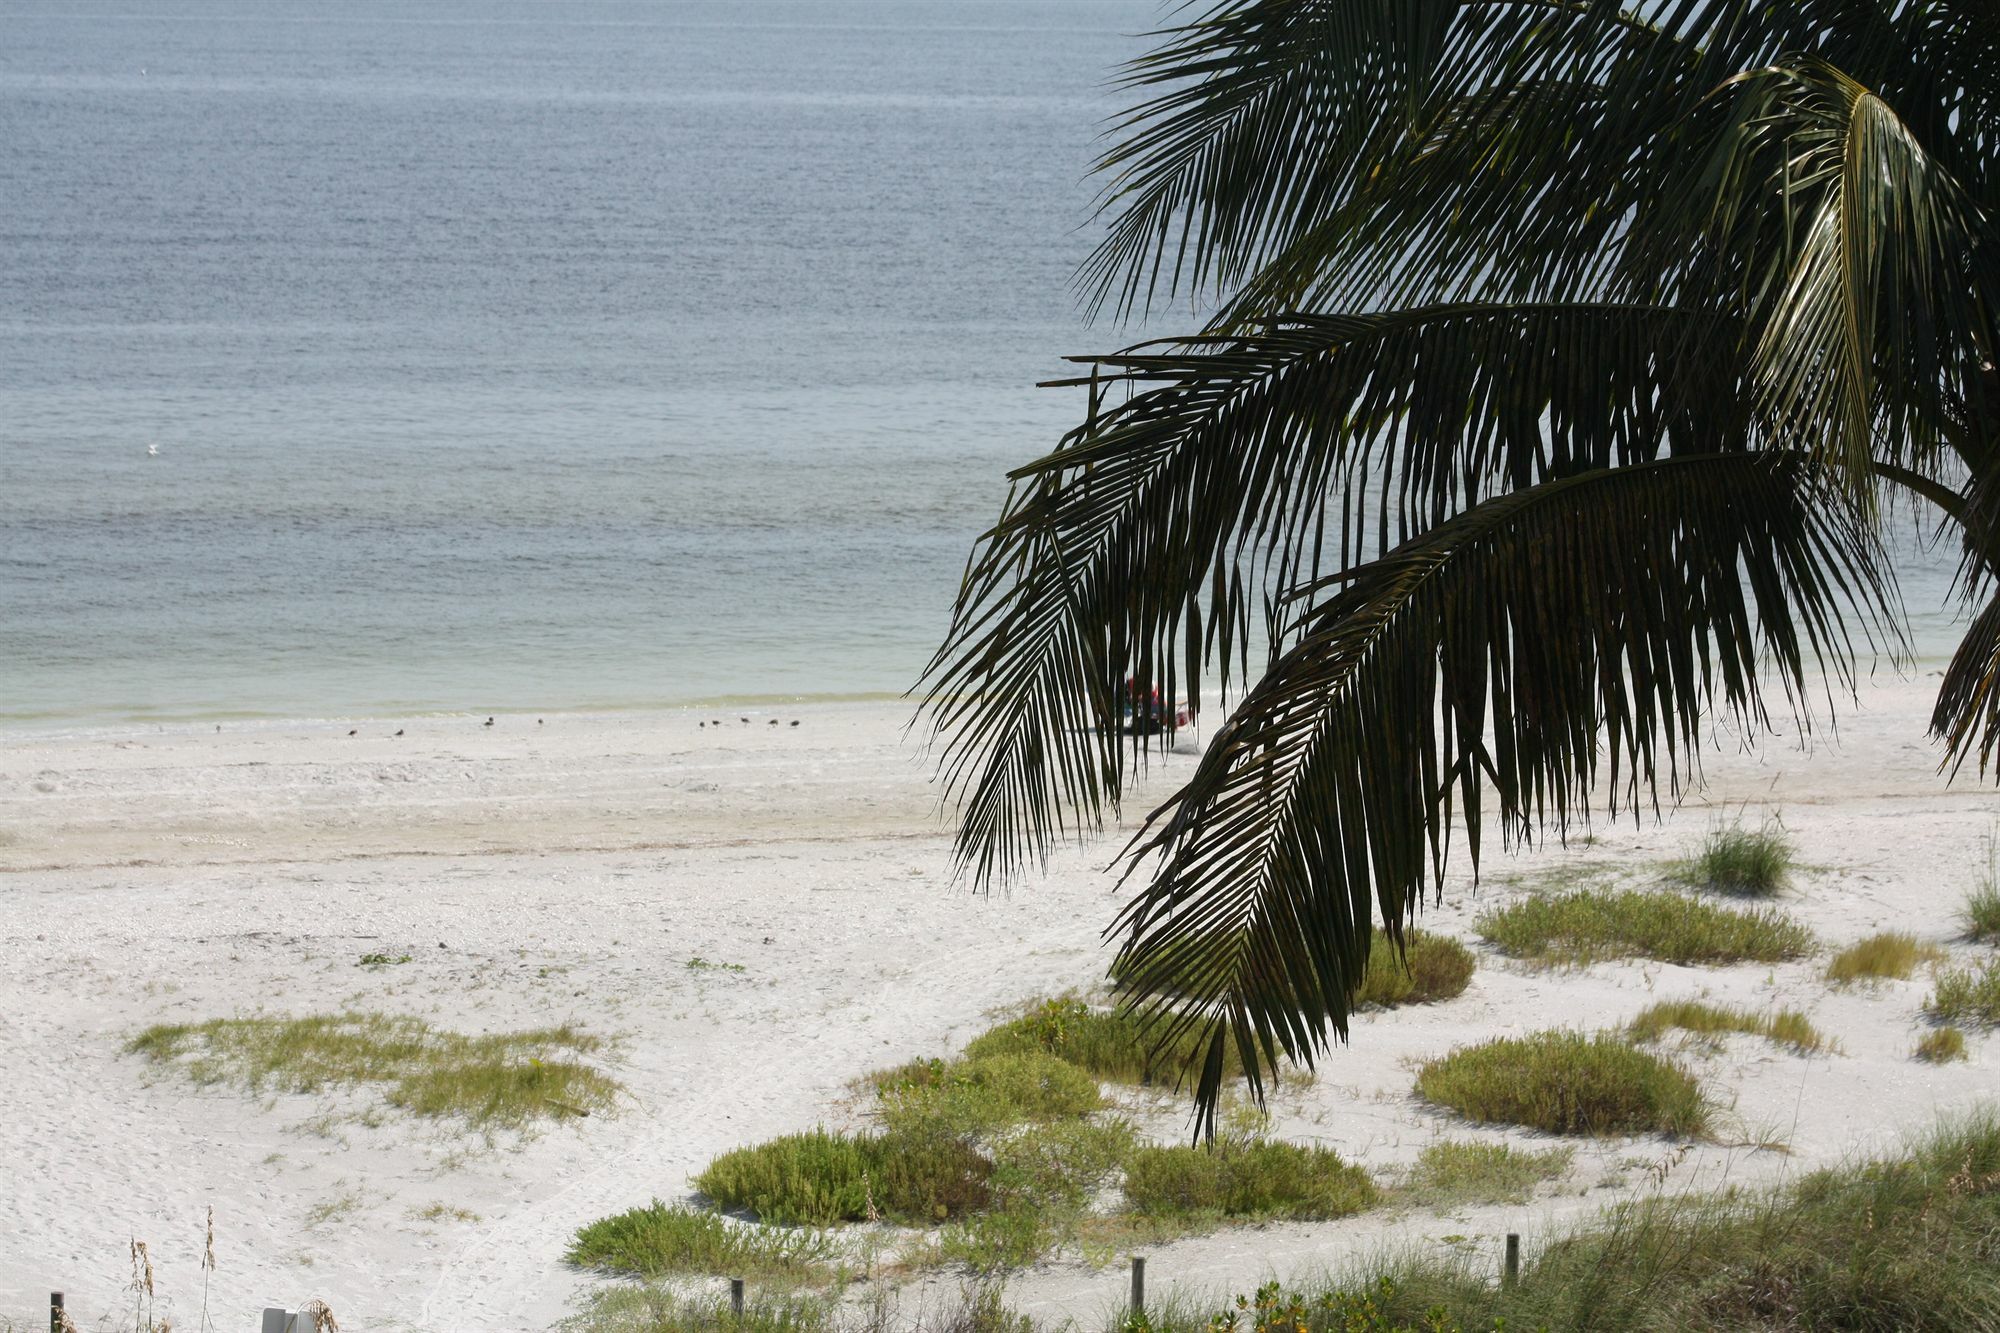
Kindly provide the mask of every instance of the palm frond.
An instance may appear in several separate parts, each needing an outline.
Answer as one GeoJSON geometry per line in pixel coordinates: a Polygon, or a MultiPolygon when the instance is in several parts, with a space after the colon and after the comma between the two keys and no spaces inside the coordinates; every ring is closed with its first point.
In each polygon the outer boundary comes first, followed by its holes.
{"type": "Polygon", "coordinates": [[[1760,403],[1772,434],[1838,463],[1863,488],[1879,448],[1888,458],[1925,460],[1954,404],[1965,401],[2000,289],[1991,222],[1883,99],[1822,59],[1803,57],[1738,77],[1724,93],[1729,119],[1691,176],[1661,193],[1643,227],[1651,253],[1667,266],[1666,251],[1686,250],[1721,277],[1694,278],[1696,286],[1726,284],[1735,290],[1710,294],[1741,310],[1759,331],[1755,358],[1760,403]],[[1884,376],[1897,380],[1896,393],[1877,392],[1884,376]]]}
{"type": "Polygon", "coordinates": [[[1505,836],[1527,838],[1539,826],[1563,827],[1598,804],[1613,814],[1680,783],[1693,762],[1703,720],[1720,707],[1754,733],[1766,724],[1767,672],[1801,720],[1810,718],[1808,663],[1846,681],[1851,649],[1845,618],[1858,612],[1869,627],[1889,612],[1889,589],[1868,530],[1842,501],[1833,475],[1802,454],[1770,453],[1676,457],[1560,478],[1491,499],[1356,570],[1301,590],[1292,642],[1212,739],[1191,781],[1153,816],[1133,850],[1135,875],[1150,857],[1158,866],[1113,927],[1125,937],[1117,971],[1164,1046],[1197,1033],[1206,1060],[1194,1076],[1198,1119],[1211,1123],[1231,1047],[1257,1091],[1281,1054],[1308,1063],[1348,1026],[1348,998],[1363,976],[1374,913],[1395,933],[1446,871],[1446,830],[1462,818],[1473,865],[1489,786],[1505,836]]]}
{"type": "Polygon", "coordinates": [[[925,709],[944,744],[945,798],[961,807],[958,861],[982,885],[1045,853],[1060,836],[1095,827],[1117,803],[1131,746],[1118,734],[1117,688],[1129,676],[1196,699],[1211,668],[1224,688],[1246,671],[1255,610],[1326,569],[1354,564],[1494,493],[1593,468],[1649,460],[1669,449],[1709,452],[1748,444],[1732,323],[1662,306],[1455,305],[1364,316],[1296,316],[1255,337],[1201,339],[1091,359],[1098,387],[1141,389],[1014,476],[1014,497],[969,564],[949,636],[925,675],[925,709]]]}

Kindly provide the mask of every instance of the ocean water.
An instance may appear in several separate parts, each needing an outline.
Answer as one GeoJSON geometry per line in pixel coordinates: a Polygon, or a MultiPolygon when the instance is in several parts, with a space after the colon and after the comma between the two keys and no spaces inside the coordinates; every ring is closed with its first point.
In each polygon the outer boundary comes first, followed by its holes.
{"type": "Polygon", "coordinates": [[[97,7],[30,0],[0,10],[0,721],[644,706],[697,698],[902,692],[939,639],[968,547],[1004,498],[1003,471],[1051,444],[1082,410],[1073,396],[1033,387],[1065,369],[1059,358],[1123,336],[1082,323],[1068,280],[1090,243],[1088,166],[1112,101],[1105,79],[1158,17],[1151,3],[356,3],[202,0],[97,7]]]}
{"type": "MultiPolygon", "coordinates": [[[[698,699],[884,694],[908,689],[940,636],[967,549],[1002,501],[1004,470],[1050,445],[1082,410],[1076,396],[1032,387],[1065,369],[1059,358],[1135,335],[1082,323],[1068,280],[1090,244],[1088,166],[1117,97],[1106,80],[1163,15],[1149,0],[513,4],[467,0],[151,0],[146,4],[0,0],[0,725],[71,725],[120,720],[654,706],[698,699]]],[[[1920,559],[1911,607],[1929,617],[1947,560],[1920,559]]]]}

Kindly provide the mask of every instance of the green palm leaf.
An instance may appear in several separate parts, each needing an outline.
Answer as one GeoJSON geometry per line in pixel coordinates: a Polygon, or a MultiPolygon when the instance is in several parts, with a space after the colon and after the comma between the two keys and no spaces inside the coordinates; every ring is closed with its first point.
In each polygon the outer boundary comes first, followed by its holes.
{"type": "Polygon", "coordinates": [[[1134,853],[1159,865],[1122,914],[1119,972],[1164,1045],[1198,1032],[1206,1062],[1194,1074],[1199,1115],[1212,1117],[1231,1047],[1256,1088],[1281,1053],[1306,1063],[1347,1030],[1348,998],[1364,974],[1373,912],[1395,931],[1446,872],[1446,831],[1460,818],[1475,866],[1488,787],[1505,834],[1522,838],[1601,808],[1613,813],[1653,797],[1658,773],[1674,791],[1693,763],[1703,719],[1720,707],[1753,733],[1766,724],[1768,672],[1799,717],[1810,718],[1808,664],[1844,675],[1850,649],[1843,614],[1874,624],[1890,605],[1871,537],[1842,504],[1832,476],[1800,454],[1731,454],[1669,459],[1565,477],[1489,500],[1357,570],[1302,591],[1294,639],[1211,742],[1192,780],[1152,818],[1134,853]]]}

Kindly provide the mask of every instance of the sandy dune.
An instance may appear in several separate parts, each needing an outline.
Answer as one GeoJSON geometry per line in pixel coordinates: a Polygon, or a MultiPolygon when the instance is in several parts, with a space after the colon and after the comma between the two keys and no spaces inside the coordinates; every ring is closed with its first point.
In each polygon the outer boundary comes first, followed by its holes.
{"type": "MultiPolygon", "coordinates": [[[[1062,856],[1046,875],[988,900],[954,890],[929,772],[903,736],[900,704],[762,710],[673,711],[644,717],[450,718],[7,737],[0,757],[0,1198],[0,1318],[36,1319],[48,1289],[64,1288],[81,1324],[123,1309],[127,1240],[147,1239],[178,1325],[198,1312],[203,1210],[215,1208],[218,1267],[208,1299],[219,1328],[249,1328],[259,1308],[325,1297],[350,1329],[546,1328],[590,1282],[558,1262],[576,1225],[656,1196],[674,1198],[718,1151],[777,1132],[858,1119],[846,1083],[875,1066],[954,1049],[1004,1005],[1095,981],[1105,962],[1097,934],[1115,907],[1106,844],[1062,856]],[[258,1098],[162,1076],[120,1046],[149,1022],[346,1007],[411,1013],[468,1033],[571,1021],[618,1039],[613,1070],[630,1092],[620,1114],[552,1127],[524,1146],[496,1145],[408,1118],[365,1116],[365,1099],[258,1098]],[[356,965],[370,951],[414,960],[378,970],[356,965]]],[[[1731,1131],[1669,1171],[1670,1188],[1768,1179],[1871,1149],[1999,1090],[1991,1038],[1975,1038],[1971,1063],[1936,1069],[1910,1060],[1924,981],[1837,992],[1818,980],[1821,962],[1712,971],[1635,963],[1538,974],[1485,953],[1470,992],[1449,1005],[1368,1016],[1311,1087],[1275,1105],[1280,1131],[1319,1139],[1385,1172],[1440,1134],[1473,1134],[1410,1098],[1411,1063],[1465,1041],[1552,1025],[1610,1025],[1657,999],[1696,995],[1805,1008],[1844,1051],[1806,1060],[1747,1038],[1692,1060],[1730,1111],[1731,1131]]],[[[2000,800],[1972,775],[1948,785],[1922,732],[1931,682],[1872,684],[1838,731],[1805,750],[1782,739],[1749,756],[1720,734],[1702,788],[1659,822],[1600,827],[1596,844],[1491,860],[1478,890],[1461,880],[1427,924],[1469,936],[1473,916],[1557,865],[1598,864],[1645,883],[1727,808],[1778,809],[1811,865],[1785,905],[1836,946],[1881,928],[1907,929],[1972,958],[1951,918],[1983,867],[2000,800]]],[[[1481,1245],[1645,1187],[1670,1146],[1655,1140],[1585,1145],[1569,1181],[1526,1208],[1372,1215],[1346,1223],[1226,1232],[1155,1251],[1152,1280],[1246,1289],[1267,1271],[1324,1266],[1395,1240],[1481,1245]]],[[[1120,1274],[1056,1264],[1010,1282],[1009,1303],[1038,1317],[1092,1316],[1116,1301],[1120,1274]]],[[[1159,1103],[1149,1121],[1163,1135],[1180,1131],[1179,1107],[1159,1103]]],[[[1171,757],[1155,777],[1170,782],[1191,760],[1171,757]]]]}

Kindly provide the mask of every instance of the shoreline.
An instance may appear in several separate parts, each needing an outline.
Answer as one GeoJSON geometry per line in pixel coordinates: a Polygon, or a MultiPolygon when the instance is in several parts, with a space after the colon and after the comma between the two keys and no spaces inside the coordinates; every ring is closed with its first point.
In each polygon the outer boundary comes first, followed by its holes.
{"type": "MultiPolygon", "coordinates": [[[[850,1083],[872,1069],[952,1052],[1024,1000],[1099,986],[1107,959],[1100,935],[1115,913],[1117,830],[986,898],[952,882],[948,828],[900,703],[821,704],[715,730],[674,712],[495,725],[467,716],[395,738],[300,727],[76,737],[0,746],[0,1054],[14,1092],[0,1128],[0,1188],[17,1206],[0,1226],[0,1317],[30,1318],[48,1289],[67,1290],[80,1323],[121,1307],[127,1242],[148,1241],[177,1324],[194,1313],[204,1208],[215,1207],[218,1258],[211,1309],[219,1325],[319,1295],[349,1327],[546,1329],[601,1281],[559,1262],[576,1226],[653,1199],[685,1199],[691,1176],[721,1152],[785,1132],[871,1123],[850,1083]],[[344,1011],[403,1014],[467,1034],[573,1023],[612,1042],[606,1067],[627,1089],[615,1114],[551,1124],[527,1144],[490,1146],[436,1123],[357,1110],[355,1098],[199,1086],[123,1052],[150,1023],[344,1011]],[[371,969],[367,954],[411,960],[371,969]]],[[[1274,1101],[1274,1132],[1391,1173],[1440,1136],[1545,1145],[1544,1136],[1467,1126],[1413,1100],[1410,1064],[1471,1041],[1554,1026],[1610,1027],[1661,998],[1800,1008],[1843,1042],[1840,1054],[1800,1058],[1748,1037],[1683,1054],[1743,1131],[1695,1147],[1668,1188],[1763,1183],[1890,1145],[1937,1114],[1991,1100],[1995,1039],[1971,1034],[1971,1063],[1930,1067],[1910,1060],[1924,980],[1837,991],[1820,979],[1823,960],[1717,969],[1630,962],[1539,972],[1481,947],[1471,990],[1447,1004],[1369,1014],[1320,1064],[1318,1080],[1274,1101]],[[1785,1153],[1729,1145],[1778,1135],[1785,1153]]],[[[1721,819],[1775,812],[1799,846],[1800,884],[1778,902],[1836,948],[1877,929],[1908,930],[1968,961],[1951,916],[1986,863],[2000,801],[1970,772],[1946,784],[1923,732],[1930,694],[1921,680],[1863,686],[1863,704],[1803,753],[1785,736],[1750,754],[1712,727],[1703,787],[1676,802],[1511,854],[1491,846],[1476,886],[1462,857],[1419,925],[1470,940],[1480,912],[1580,868],[1643,884],[1721,819]]],[[[1384,1244],[1496,1244],[1642,1193],[1661,1140],[1583,1141],[1569,1182],[1526,1206],[1367,1214],[1338,1223],[1229,1229],[1148,1249],[1155,1287],[1249,1290],[1263,1275],[1354,1263],[1384,1244]]],[[[1092,1317],[1116,1301],[1123,1273],[1064,1260],[1010,1278],[1008,1305],[1042,1320],[1092,1317]]],[[[1191,756],[1168,755],[1125,809],[1130,822],[1185,774],[1191,756]]],[[[1183,1106],[1160,1097],[1131,1106],[1149,1134],[1170,1141],[1184,1131],[1183,1106]]]]}

